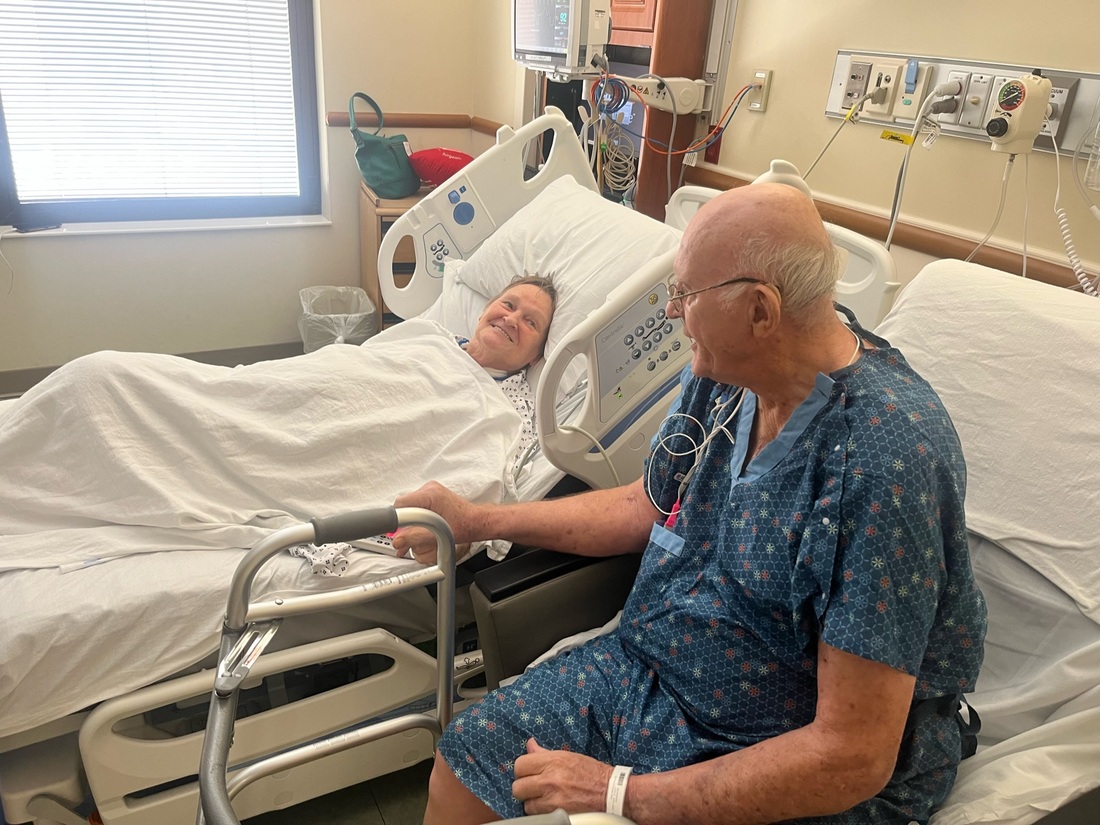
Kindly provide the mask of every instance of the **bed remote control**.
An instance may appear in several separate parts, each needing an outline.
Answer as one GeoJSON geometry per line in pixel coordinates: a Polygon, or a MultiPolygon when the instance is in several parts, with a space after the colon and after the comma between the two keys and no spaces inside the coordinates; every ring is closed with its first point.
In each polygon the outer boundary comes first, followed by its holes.
{"type": "Polygon", "coordinates": [[[399,556],[399,552],[394,548],[391,537],[384,534],[374,536],[349,542],[351,545],[357,548],[379,553],[395,556],[399,556]]]}

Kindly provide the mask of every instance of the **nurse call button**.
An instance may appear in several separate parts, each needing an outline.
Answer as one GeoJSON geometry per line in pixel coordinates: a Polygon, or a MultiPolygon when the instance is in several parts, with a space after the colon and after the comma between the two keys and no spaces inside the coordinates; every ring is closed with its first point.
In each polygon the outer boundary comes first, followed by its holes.
{"type": "Polygon", "coordinates": [[[453,211],[453,217],[456,223],[463,226],[468,225],[474,220],[475,214],[475,208],[469,203],[464,201],[457,204],[453,211]]]}

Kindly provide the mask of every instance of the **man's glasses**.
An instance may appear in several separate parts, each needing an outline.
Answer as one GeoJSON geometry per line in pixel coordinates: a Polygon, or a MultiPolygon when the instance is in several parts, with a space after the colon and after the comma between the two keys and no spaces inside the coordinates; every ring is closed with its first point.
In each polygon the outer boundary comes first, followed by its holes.
{"type": "Polygon", "coordinates": [[[714,285],[695,290],[683,291],[676,283],[667,283],[668,301],[673,310],[678,314],[683,312],[683,302],[684,298],[711,290],[740,283],[753,283],[764,284],[768,282],[754,277],[736,277],[714,285]]]}

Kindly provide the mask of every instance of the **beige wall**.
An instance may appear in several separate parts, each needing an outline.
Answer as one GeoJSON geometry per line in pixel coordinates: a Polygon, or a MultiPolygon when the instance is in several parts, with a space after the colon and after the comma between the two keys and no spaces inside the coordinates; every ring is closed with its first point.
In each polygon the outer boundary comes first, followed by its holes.
{"type": "MultiPolygon", "coordinates": [[[[1092,72],[1100,72],[1100,5],[1096,0],[1060,0],[1044,6],[1041,14],[1030,0],[991,0],[871,3],[860,0],[740,0],[727,85],[730,99],[760,69],[773,69],[773,83],[766,113],[738,112],[723,140],[718,169],[746,178],[764,172],[771,158],[785,158],[806,170],[841,122],[823,115],[838,49],[868,50],[965,59],[1092,72]]],[[[903,221],[980,240],[993,222],[1007,156],[992,152],[988,144],[943,136],[930,151],[914,148],[901,209],[903,221]]],[[[880,139],[881,126],[850,124],[843,129],[808,181],[819,198],[887,216],[904,147],[880,139]]],[[[1030,158],[1028,253],[1065,264],[1065,253],[1054,215],[1055,163],[1053,155],[1035,152],[1030,158]]],[[[1063,157],[1061,203],[1067,211],[1080,255],[1095,272],[1100,255],[1100,226],[1087,212],[1063,157]]],[[[1024,223],[1024,157],[1015,162],[1006,206],[992,245],[1020,250],[1024,223]]],[[[1077,103],[1091,108],[1093,100],[1077,103]]]]}
{"type": "MultiPolygon", "coordinates": [[[[327,156],[326,182],[329,225],[282,228],[62,236],[6,236],[0,240],[0,250],[14,269],[14,277],[0,259],[0,372],[57,365],[85,353],[104,348],[177,352],[208,351],[297,341],[298,289],[314,284],[358,284],[358,178],[352,155],[352,141],[345,128],[322,128],[322,150],[327,156]]],[[[466,113],[514,123],[518,70],[508,57],[508,0],[404,0],[388,3],[360,0],[317,0],[321,109],[344,110],[351,92],[365,90],[389,111],[466,113]]],[[[416,149],[439,144],[476,152],[488,143],[482,136],[432,132],[410,136],[416,149]]]]}

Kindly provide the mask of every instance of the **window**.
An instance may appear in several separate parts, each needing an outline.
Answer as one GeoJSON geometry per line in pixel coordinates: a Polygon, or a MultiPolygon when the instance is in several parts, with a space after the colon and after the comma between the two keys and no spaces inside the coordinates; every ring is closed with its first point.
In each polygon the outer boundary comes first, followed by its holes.
{"type": "Polygon", "coordinates": [[[312,0],[0,0],[0,223],[26,229],[78,222],[222,218],[320,214],[319,122],[315,81],[312,0]]]}

